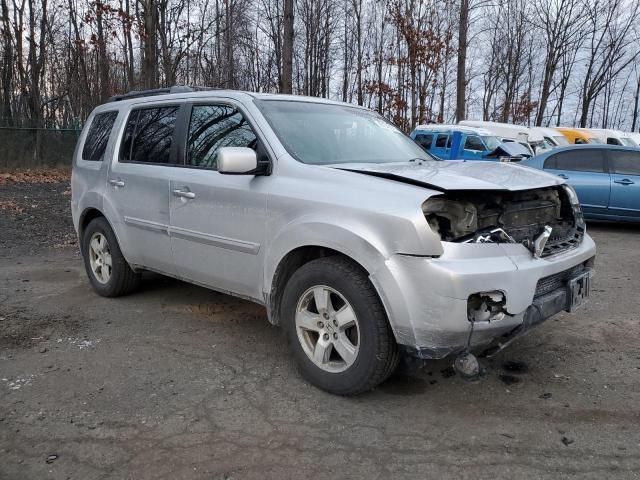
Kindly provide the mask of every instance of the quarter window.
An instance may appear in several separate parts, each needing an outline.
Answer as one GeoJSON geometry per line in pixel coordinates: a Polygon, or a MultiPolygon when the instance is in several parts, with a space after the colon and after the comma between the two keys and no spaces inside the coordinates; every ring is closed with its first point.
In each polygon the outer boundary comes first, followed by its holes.
{"type": "Polygon", "coordinates": [[[464,148],[465,150],[484,151],[485,147],[483,143],[479,137],[474,135],[470,135],[472,136],[467,136],[465,141],[464,148]]]}
{"type": "Polygon", "coordinates": [[[221,147],[242,147],[257,148],[257,138],[246,119],[235,107],[228,105],[193,106],[190,120],[186,164],[202,168],[217,169],[217,153],[221,147]]]}
{"type": "Polygon", "coordinates": [[[117,112],[113,111],[98,114],[94,116],[82,150],[82,159],[90,161],[102,161],[112,129],[118,114],[117,112]]]}
{"type": "Polygon", "coordinates": [[[579,171],[601,173],[605,172],[604,155],[603,150],[584,149],[569,151],[556,154],[546,159],[543,168],[550,169],[572,171],[579,171]]]}
{"type": "Polygon", "coordinates": [[[125,130],[120,155],[121,161],[126,161],[159,164],[172,164],[172,146],[177,114],[179,109],[178,105],[169,107],[158,107],[135,110],[131,112],[125,130]]]}
{"type": "Polygon", "coordinates": [[[433,139],[433,135],[431,134],[418,134],[415,138],[416,143],[417,143],[423,148],[428,151],[431,147],[433,139]]]}
{"type": "Polygon", "coordinates": [[[629,151],[611,151],[609,153],[611,161],[611,169],[612,173],[623,175],[640,175],[640,154],[629,151]]]}

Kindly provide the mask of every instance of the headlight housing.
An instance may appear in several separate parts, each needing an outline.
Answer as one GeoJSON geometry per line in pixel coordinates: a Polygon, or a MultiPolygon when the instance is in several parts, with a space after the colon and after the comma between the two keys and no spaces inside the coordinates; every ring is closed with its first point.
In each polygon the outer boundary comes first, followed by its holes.
{"type": "Polygon", "coordinates": [[[585,227],[584,217],[579,200],[578,196],[574,188],[568,184],[564,184],[563,187],[569,201],[575,218],[576,226],[583,228],[585,227]]]}

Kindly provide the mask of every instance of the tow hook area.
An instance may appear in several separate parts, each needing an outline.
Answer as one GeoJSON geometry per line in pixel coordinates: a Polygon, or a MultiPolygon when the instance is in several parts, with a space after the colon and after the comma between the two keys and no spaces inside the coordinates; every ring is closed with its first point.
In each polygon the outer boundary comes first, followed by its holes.
{"type": "Polygon", "coordinates": [[[476,322],[485,322],[498,321],[504,318],[505,313],[504,308],[506,300],[504,293],[497,291],[481,292],[470,295],[468,299],[467,309],[468,313],[468,319],[471,323],[471,326],[466,349],[455,358],[453,367],[458,374],[463,378],[470,380],[476,379],[480,376],[482,369],[477,357],[470,352],[471,344],[474,328],[476,322]]]}
{"type": "Polygon", "coordinates": [[[468,320],[473,323],[476,322],[485,322],[498,321],[503,319],[505,314],[504,307],[506,303],[506,298],[503,292],[497,291],[491,292],[482,292],[473,294],[469,296],[467,304],[468,320]]]}

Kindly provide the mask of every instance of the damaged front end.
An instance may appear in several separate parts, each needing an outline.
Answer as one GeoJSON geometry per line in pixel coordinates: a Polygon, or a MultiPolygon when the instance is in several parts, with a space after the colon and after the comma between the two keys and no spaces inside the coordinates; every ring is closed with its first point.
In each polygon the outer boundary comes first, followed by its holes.
{"type": "Polygon", "coordinates": [[[585,227],[583,216],[575,193],[572,188],[566,185],[519,191],[454,191],[432,197],[423,204],[422,209],[431,229],[439,235],[442,241],[465,243],[520,243],[530,250],[535,257],[544,257],[561,252],[579,245],[584,235],[585,227]]]}

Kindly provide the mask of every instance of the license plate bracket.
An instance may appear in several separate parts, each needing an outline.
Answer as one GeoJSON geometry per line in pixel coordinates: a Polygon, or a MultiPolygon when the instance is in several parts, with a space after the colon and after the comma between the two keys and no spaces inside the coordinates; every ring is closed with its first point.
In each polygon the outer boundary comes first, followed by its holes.
{"type": "Polygon", "coordinates": [[[567,311],[573,312],[584,304],[586,300],[590,295],[590,286],[591,272],[587,271],[569,280],[567,284],[568,302],[567,311]]]}

